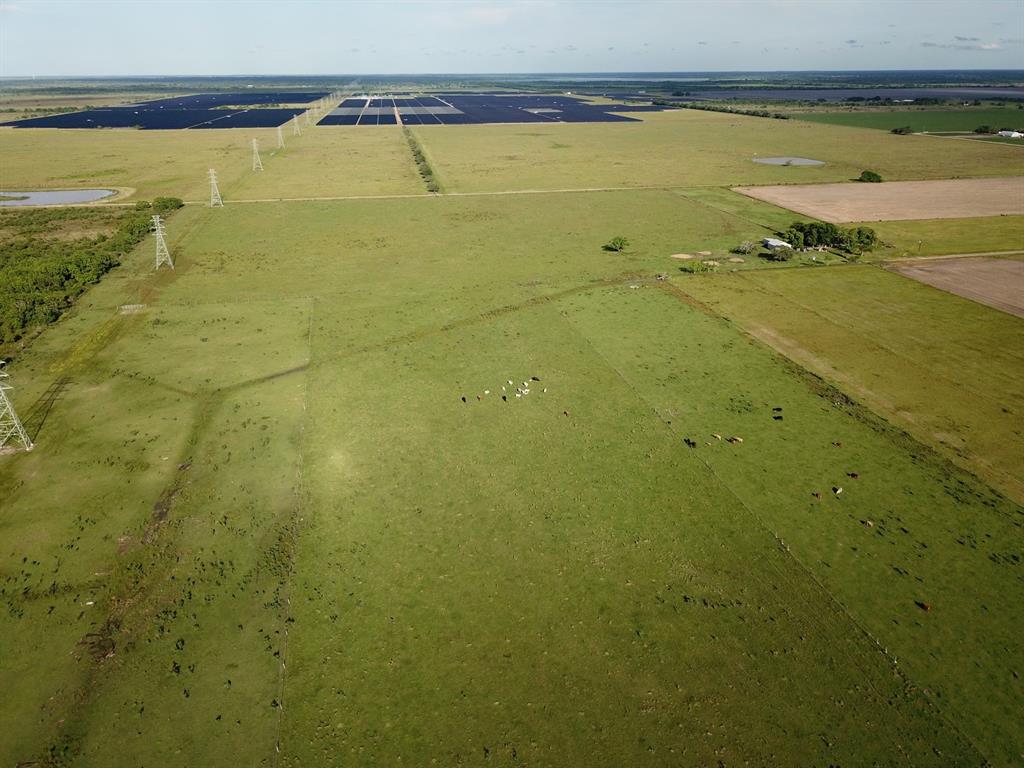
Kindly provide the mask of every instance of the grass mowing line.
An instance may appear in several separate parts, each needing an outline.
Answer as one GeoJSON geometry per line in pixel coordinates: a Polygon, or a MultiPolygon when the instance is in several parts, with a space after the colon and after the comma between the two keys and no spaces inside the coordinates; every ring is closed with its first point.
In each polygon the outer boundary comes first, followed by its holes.
{"type": "MultiPolygon", "coordinates": [[[[990,489],[999,496],[1009,498],[1002,490],[995,488],[990,481],[980,478],[969,464],[961,464],[915,436],[904,428],[890,421],[867,406],[855,401],[844,393],[840,386],[849,386],[861,395],[884,399],[851,380],[844,380],[837,368],[827,361],[821,361],[822,366],[832,371],[836,384],[806,368],[797,358],[786,353],[780,336],[767,328],[761,333],[750,330],[718,313],[695,297],[691,296],[678,286],[662,284],[662,289],[670,292],[684,302],[701,309],[711,316],[720,317],[746,336],[765,346],[796,370],[838,393],[852,407],[856,407],[862,415],[870,414],[872,421],[897,434],[914,446],[916,451],[922,451],[932,455],[938,463],[966,474],[979,484],[990,489]],[[772,343],[771,338],[777,339],[778,343],[772,343]]],[[[1014,485],[1012,476],[1007,478],[1005,472],[995,468],[983,457],[973,452],[964,458],[958,451],[950,449],[952,454],[988,470],[992,476],[1014,485]]],[[[791,302],[804,311],[830,325],[842,329],[841,325],[825,316],[796,302],[791,302]]],[[[786,296],[746,281],[752,290],[774,295],[784,302],[790,301],[786,296]]],[[[898,359],[911,359],[871,339],[871,344],[898,359]]],[[[785,339],[799,350],[804,351],[796,341],[785,339]]],[[[999,514],[1012,519],[1008,512],[997,510],[999,514]]],[[[950,382],[954,387],[963,388],[959,382],[950,382]]],[[[989,398],[985,398],[988,402],[1000,405],[989,398]]],[[[935,374],[949,383],[948,378],[935,374]]],[[[907,416],[912,425],[917,423],[907,416]]],[[[815,358],[812,352],[805,353],[815,358]]]]}
{"type": "Polygon", "coordinates": [[[88,633],[78,644],[93,652],[87,655],[90,661],[76,688],[63,692],[60,717],[49,741],[49,756],[39,755],[38,762],[28,761],[18,765],[62,765],[62,761],[52,762],[53,755],[73,753],[76,745],[83,740],[81,722],[87,715],[86,709],[113,675],[109,667],[120,664],[121,656],[113,654],[117,648],[115,640],[129,646],[135,639],[127,626],[134,607],[147,608],[146,597],[163,582],[161,576],[173,564],[174,554],[172,544],[160,536],[175,500],[184,484],[184,477],[191,464],[191,457],[221,401],[217,397],[207,397],[197,399],[189,432],[178,458],[176,471],[154,504],[150,518],[139,539],[141,546],[139,552],[146,551],[151,557],[150,569],[143,578],[134,578],[129,574],[134,563],[133,558],[113,562],[114,569],[123,575],[117,580],[112,573],[107,583],[120,583],[120,593],[113,591],[104,604],[109,606],[100,633],[88,633]]]}
{"type": "MultiPolygon", "coordinates": [[[[801,302],[789,298],[763,285],[751,285],[753,289],[776,296],[780,301],[791,303],[809,314],[818,318],[827,324],[840,328],[844,327],[837,320],[809,307],[801,302]]],[[[933,375],[957,387],[968,390],[974,397],[999,405],[988,394],[977,390],[949,378],[940,372],[932,372],[933,375]]],[[[876,339],[870,339],[869,343],[897,358],[905,359],[923,368],[925,367],[920,361],[905,354],[900,353],[876,339]]],[[[908,340],[921,341],[912,335],[907,335],[908,340]]],[[[839,311],[840,318],[844,314],[839,311]]]]}
{"type": "MultiPolygon", "coordinates": [[[[613,192],[622,192],[651,190],[670,191],[701,188],[717,189],[724,188],[717,184],[693,184],[673,185],[647,185],[588,187],[555,189],[531,189],[494,191],[442,192],[444,197],[487,197],[517,195],[613,192]]],[[[407,193],[403,194],[324,196],[237,199],[231,200],[224,199],[224,205],[259,203],[375,200],[420,199],[434,195],[407,193]]],[[[208,206],[208,202],[203,200],[187,200],[185,205],[200,206],[208,206]]]]}
{"type": "Polygon", "coordinates": [[[416,342],[427,338],[474,325],[488,322],[503,316],[559,300],[565,297],[603,287],[611,286],[632,280],[637,281],[641,280],[631,273],[614,277],[601,279],[553,293],[537,296],[517,304],[502,306],[431,328],[425,328],[397,336],[393,336],[378,342],[334,355],[332,359],[337,360],[388,349],[393,347],[416,342]]]}
{"type": "MultiPolygon", "coordinates": [[[[905,690],[921,690],[898,665],[898,660],[849,610],[814,574],[792,551],[785,541],[702,456],[694,454],[695,458],[725,491],[735,499],[760,530],[773,538],[778,548],[812,587],[812,592],[822,596],[838,615],[856,629],[886,660],[888,668],[899,677],[905,690]]],[[[613,372],[644,406],[650,410],[677,443],[680,436],[672,425],[672,421],[664,416],[608,358],[566,318],[566,323],[580,339],[613,372]]],[[[768,353],[780,363],[786,371],[808,387],[815,396],[829,398],[831,393],[812,386],[813,374],[795,366],[774,350],[741,330],[751,343],[767,348],[768,353]]],[[[984,759],[984,753],[927,697],[916,694],[907,698],[910,702],[924,705],[928,709],[978,755],[984,759]]],[[[717,322],[732,326],[732,323],[669,284],[662,282],[654,285],[662,292],[700,311],[705,311],[717,322]]],[[[818,628],[825,627],[825,620],[816,603],[805,600],[808,618],[818,628]]],[[[778,578],[780,583],[788,583],[787,574],[772,561],[765,560],[765,564],[778,578]]],[[[864,678],[879,700],[887,700],[885,693],[877,688],[870,675],[864,674],[864,678]]],[[[865,660],[858,655],[853,662],[866,671],[865,660]]],[[[906,753],[901,744],[894,742],[893,746],[906,758],[906,753]]]]}
{"type": "MultiPolygon", "coordinates": [[[[133,560],[115,561],[116,575],[108,581],[123,585],[119,591],[115,589],[105,603],[110,607],[100,632],[87,635],[78,643],[92,649],[110,650],[137,642],[137,632],[146,631],[146,625],[132,619],[149,605],[147,597],[162,585],[168,568],[175,564],[175,541],[166,539],[162,534],[183,488],[197,448],[208,432],[216,414],[235,392],[308,369],[308,363],[221,387],[194,393],[182,392],[194,402],[194,411],[187,437],[174,463],[176,468],[153,504],[150,519],[139,538],[141,546],[139,553],[158,565],[147,571],[144,578],[132,578],[130,572],[133,560]]],[[[82,720],[87,717],[89,704],[105,690],[112,675],[111,668],[120,664],[120,656],[114,656],[112,661],[94,652],[92,663],[84,676],[80,687],[67,694],[63,704],[61,723],[49,742],[58,748],[72,750],[82,739],[82,720]]],[[[294,539],[295,523],[301,510],[297,505],[291,514],[292,521],[284,526],[285,534],[294,539]]],[[[107,324],[102,327],[124,328],[122,324],[107,324]]],[[[284,616],[284,626],[287,631],[289,616],[284,616]]],[[[293,549],[283,540],[288,554],[293,549]]],[[[109,341],[109,337],[103,335],[100,340],[109,341]]],[[[137,378],[125,373],[127,378],[137,378]]]]}
{"type": "MultiPolygon", "coordinates": [[[[685,189],[672,189],[671,192],[687,200],[719,213],[738,219],[744,222],[765,230],[773,235],[778,231],[769,225],[742,215],[726,208],[713,205],[706,200],[690,196],[686,194],[685,189]]],[[[720,187],[720,189],[731,192],[730,187],[720,187]]]]}
{"type": "Polygon", "coordinates": [[[999,257],[1014,256],[1024,254],[1024,250],[1005,250],[1001,251],[994,251],[925,256],[915,256],[898,259],[891,259],[887,258],[877,262],[884,268],[897,267],[908,262],[929,261],[961,258],[982,257],[999,257]]]}
{"type": "MultiPolygon", "coordinates": [[[[794,563],[815,586],[818,592],[822,595],[844,615],[847,620],[883,654],[893,672],[903,681],[906,688],[920,689],[898,665],[898,660],[849,610],[815,575],[811,569],[794,554],[782,538],[768,526],[764,520],[702,456],[696,457],[727,491],[754,520],[761,529],[769,533],[794,563]]],[[[813,373],[785,357],[772,347],[764,343],[727,319],[707,308],[708,312],[717,320],[737,329],[754,343],[764,348],[816,395],[830,399],[831,386],[813,373]],[[823,392],[820,386],[811,386],[816,382],[824,383],[826,388],[823,392]]],[[[950,463],[932,449],[920,443],[912,436],[894,427],[865,407],[843,395],[848,406],[858,412],[860,417],[867,416],[873,421],[882,423],[886,437],[895,434],[921,447],[926,455],[931,454],[941,463],[950,463]]],[[[927,696],[915,696],[980,756],[985,757],[974,741],[927,696]]],[[[665,293],[692,306],[707,306],[685,294],[676,286],[663,283],[656,286],[665,293]]],[[[882,696],[868,676],[864,675],[873,691],[882,696]]],[[[906,755],[901,746],[896,744],[901,753],[906,755]]]]}
{"type": "MultiPolygon", "coordinates": [[[[302,520],[304,485],[304,438],[308,421],[311,382],[312,376],[307,376],[303,390],[302,413],[297,440],[297,451],[295,485],[295,497],[291,519],[287,527],[287,533],[290,537],[290,545],[287,550],[282,590],[283,603],[282,610],[285,615],[281,623],[282,639],[280,646],[280,661],[278,683],[277,733],[275,739],[275,750],[270,763],[275,767],[279,764],[282,738],[284,731],[285,696],[289,642],[289,626],[291,622],[291,589],[296,562],[296,554],[302,520]]],[[[307,370],[312,363],[313,353],[313,325],[316,307],[315,297],[310,303],[307,334],[308,363],[300,369],[307,370]]]]}

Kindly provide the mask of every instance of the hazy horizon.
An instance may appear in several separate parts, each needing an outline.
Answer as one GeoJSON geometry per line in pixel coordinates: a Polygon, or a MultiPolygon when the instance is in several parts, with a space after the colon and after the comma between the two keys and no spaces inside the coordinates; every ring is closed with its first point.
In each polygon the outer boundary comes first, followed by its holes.
{"type": "Polygon", "coordinates": [[[258,76],[493,75],[607,73],[927,71],[932,70],[1012,70],[1024,67],[1024,4],[1008,0],[988,0],[967,4],[945,0],[836,2],[789,0],[713,2],[451,2],[269,2],[153,2],[129,4],[99,0],[0,0],[0,77],[258,76]]]}

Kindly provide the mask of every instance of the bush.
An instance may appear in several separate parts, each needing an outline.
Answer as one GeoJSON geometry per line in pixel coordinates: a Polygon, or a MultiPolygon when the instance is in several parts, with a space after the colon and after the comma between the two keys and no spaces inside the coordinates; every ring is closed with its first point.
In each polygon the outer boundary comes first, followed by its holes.
{"type": "Polygon", "coordinates": [[[757,250],[758,246],[754,243],[750,241],[745,241],[732,249],[731,252],[736,254],[747,255],[752,253],[757,250]]]}
{"type": "Polygon", "coordinates": [[[973,133],[980,134],[991,134],[995,132],[990,125],[983,125],[974,129],[973,133]]]}
{"type": "Polygon", "coordinates": [[[620,236],[616,236],[603,246],[603,250],[611,252],[622,252],[628,247],[629,241],[624,237],[620,236]]]}
{"type": "Polygon", "coordinates": [[[693,274],[714,272],[718,268],[713,264],[709,264],[702,261],[695,261],[684,264],[680,267],[680,271],[693,274]]]}
{"type": "Polygon", "coordinates": [[[159,214],[167,213],[179,209],[185,204],[181,199],[173,197],[158,197],[154,199],[152,206],[155,211],[159,214]]]}
{"type": "Polygon", "coordinates": [[[794,250],[790,248],[780,247],[775,248],[771,248],[766,255],[766,258],[772,261],[784,262],[790,260],[794,254],[794,250]]]}
{"type": "Polygon", "coordinates": [[[909,126],[904,126],[891,129],[891,133],[899,135],[907,135],[913,133],[913,129],[909,126]]]}
{"type": "Polygon", "coordinates": [[[882,177],[876,172],[869,170],[863,170],[858,179],[860,182],[878,183],[883,181],[882,177]]]}

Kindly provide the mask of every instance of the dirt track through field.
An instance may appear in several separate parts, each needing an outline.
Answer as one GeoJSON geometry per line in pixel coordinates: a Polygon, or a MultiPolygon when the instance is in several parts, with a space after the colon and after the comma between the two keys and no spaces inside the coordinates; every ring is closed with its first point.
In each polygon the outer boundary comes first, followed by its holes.
{"type": "Polygon", "coordinates": [[[1024,214],[1024,177],[869,183],[810,184],[756,187],[736,187],[733,191],[832,223],[979,217],[1024,214]]]}
{"type": "Polygon", "coordinates": [[[926,284],[1024,318],[1024,261],[1009,259],[998,259],[979,257],[953,259],[925,260],[887,264],[886,268],[926,284]]]}

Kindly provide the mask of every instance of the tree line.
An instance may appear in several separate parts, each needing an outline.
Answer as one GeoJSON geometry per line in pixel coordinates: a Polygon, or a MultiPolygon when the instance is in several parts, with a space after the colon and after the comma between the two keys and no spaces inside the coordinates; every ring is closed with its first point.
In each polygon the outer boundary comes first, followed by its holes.
{"type": "Polygon", "coordinates": [[[184,205],[179,198],[156,198],[153,202],[139,201],[134,208],[119,212],[113,219],[117,226],[113,233],[67,240],[54,237],[52,233],[64,223],[80,220],[109,220],[111,211],[109,207],[6,210],[0,216],[0,346],[5,348],[23,339],[31,330],[55,321],[70,307],[79,295],[122,261],[151,231],[151,215],[165,215],[184,205]]]}

